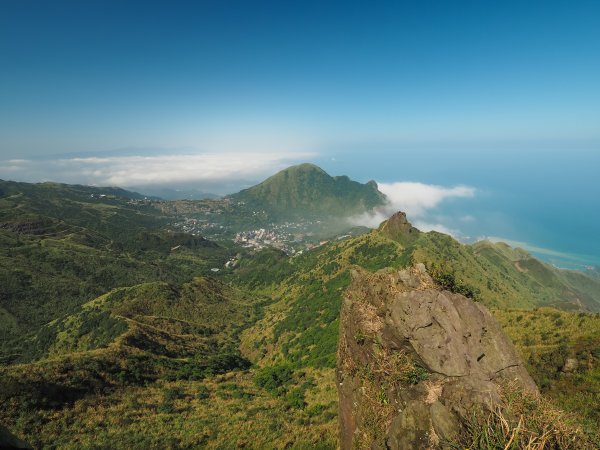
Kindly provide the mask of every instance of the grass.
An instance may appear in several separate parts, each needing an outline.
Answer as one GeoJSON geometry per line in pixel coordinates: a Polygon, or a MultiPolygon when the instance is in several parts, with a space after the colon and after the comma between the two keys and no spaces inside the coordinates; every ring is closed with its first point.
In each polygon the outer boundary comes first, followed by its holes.
{"type": "Polygon", "coordinates": [[[561,311],[551,308],[540,308],[535,310],[493,310],[494,314],[516,346],[527,365],[528,370],[545,396],[561,409],[578,415],[582,429],[590,436],[597,432],[597,425],[600,420],[600,316],[596,314],[576,313],[561,311]],[[576,363],[570,371],[564,371],[568,359],[576,363]]]}
{"type": "Polygon", "coordinates": [[[458,449],[469,448],[473,449],[538,450],[552,449],[563,450],[580,450],[597,448],[600,443],[599,436],[590,436],[583,431],[576,415],[563,412],[542,396],[524,393],[508,384],[503,386],[501,394],[502,402],[491,411],[473,411],[466,423],[461,440],[457,443],[453,443],[452,447],[458,449]]]}
{"type": "Polygon", "coordinates": [[[336,422],[330,418],[335,414],[335,404],[314,406],[304,409],[290,408],[284,398],[275,397],[265,390],[256,386],[251,373],[236,373],[200,381],[158,382],[143,386],[127,386],[116,389],[107,395],[90,395],[60,409],[39,409],[21,416],[7,415],[7,411],[0,412],[0,418],[13,430],[28,437],[33,446],[42,446],[50,443],[58,448],[75,449],[109,448],[120,449],[147,447],[154,448],[193,448],[197,447],[219,449],[247,447],[254,448],[336,448],[337,436],[336,422]]]}
{"type": "MultiPolygon", "coordinates": [[[[521,352],[545,397],[522,405],[508,398],[504,409],[475,417],[465,445],[482,448],[530,445],[544,441],[562,446],[568,434],[592,440],[600,417],[600,319],[596,316],[535,307],[542,304],[573,308],[578,304],[593,308],[597,282],[532,261],[525,252],[490,243],[466,247],[439,233],[420,234],[404,246],[377,231],[355,238],[329,243],[293,259],[274,249],[253,252],[166,230],[170,210],[182,204],[161,203],[162,212],[145,203],[129,203],[123,191],[112,191],[103,201],[89,196],[97,189],[56,185],[16,187],[0,182],[0,359],[6,365],[0,366],[0,421],[38,446],[69,448],[196,447],[337,448],[337,392],[334,372],[339,333],[341,299],[355,265],[374,271],[388,266],[392,270],[423,261],[442,287],[469,295],[491,308],[521,352]],[[240,263],[236,271],[218,273],[220,281],[206,276],[212,267],[220,267],[234,254],[240,263]],[[565,424],[564,435],[549,434],[543,424],[565,424]],[[568,358],[577,362],[573,371],[562,371],[568,358]],[[578,429],[568,427],[578,419],[578,429]]],[[[360,346],[370,346],[375,364],[357,368],[370,400],[367,432],[381,435],[393,397],[392,386],[378,381],[387,373],[397,385],[410,386],[426,380],[430,374],[402,354],[391,355],[378,348],[369,329],[352,336],[360,346]]]]}

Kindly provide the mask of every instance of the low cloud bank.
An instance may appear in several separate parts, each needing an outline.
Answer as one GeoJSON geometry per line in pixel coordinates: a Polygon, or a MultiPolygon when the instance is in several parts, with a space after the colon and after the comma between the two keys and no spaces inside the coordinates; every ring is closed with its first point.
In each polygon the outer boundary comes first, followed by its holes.
{"type": "Polygon", "coordinates": [[[171,185],[185,183],[191,183],[216,185],[221,182],[226,183],[236,180],[240,182],[265,178],[295,162],[310,159],[316,155],[309,153],[243,152],[245,153],[216,153],[140,156],[75,157],[38,160],[17,159],[0,161],[0,178],[31,182],[46,181],[54,181],[103,186],[171,185]]]}
{"type": "Polygon", "coordinates": [[[454,198],[467,198],[474,197],[476,192],[474,188],[467,186],[446,187],[415,182],[398,182],[394,183],[378,183],[379,190],[387,196],[388,204],[374,211],[350,218],[352,224],[374,228],[397,211],[404,211],[413,225],[423,231],[429,231],[433,230],[448,234],[455,235],[456,231],[443,224],[431,219],[430,215],[443,201],[454,198]]]}

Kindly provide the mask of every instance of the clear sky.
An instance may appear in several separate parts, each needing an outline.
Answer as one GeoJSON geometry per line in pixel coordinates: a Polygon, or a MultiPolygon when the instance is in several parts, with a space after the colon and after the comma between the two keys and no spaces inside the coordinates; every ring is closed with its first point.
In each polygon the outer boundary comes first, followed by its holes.
{"type": "MultiPolygon", "coordinates": [[[[255,181],[286,165],[302,161],[316,161],[332,173],[389,183],[408,181],[451,187],[458,185],[472,186],[474,194],[461,200],[471,205],[473,218],[494,201],[503,216],[526,214],[530,206],[511,207],[511,195],[529,198],[530,205],[551,204],[558,193],[584,208],[582,216],[599,218],[595,213],[600,185],[590,167],[600,169],[600,1],[395,1],[391,2],[265,1],[55,1],[5,0],[0,3],[0,178],[33,181],[45,180],[133,186],[182,182],[224,192],[255,181]]],[[[523,223],[495,227],[447,221],[439,225],[471,234],[500,235],[556,247],[558,241],[542,239],[540,226],[525,234],[523,223]]],[[[585,252],[573,243],[565,250],[585,252]]],[[[600,254],[598,244],[587,253],[600,254]]]]}
{"type": "Polygon", "coordinates": [[[249,1],[56,1],[4,0],[0,7],[0,151],[9,158],[54,153],[158,147],[211,151],[255,149],[273,145],[272,150],[320,150],[349,143],[433,141],[447,142],[564,141],[577,143],[600,139],[600,1],[415,1],[405,2],[249,1]]]}

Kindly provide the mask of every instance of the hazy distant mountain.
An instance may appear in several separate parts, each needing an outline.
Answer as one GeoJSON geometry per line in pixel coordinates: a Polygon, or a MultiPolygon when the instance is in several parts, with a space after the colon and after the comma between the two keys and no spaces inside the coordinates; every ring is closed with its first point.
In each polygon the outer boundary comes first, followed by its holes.
{"type": "Polygon", "coordinates": [[[124,199],[143,199],[145,195],[130,190],[126,190],[119,187],[101,187],[82,185],[58,183],[54,182],[32,183],[10,181],[0,180],[0,198],[5,196],[16,195],[25,195],[33,199],[39,197],[40,199],[47,195],[52,196],[62,196],[69,199],[79,197],[102,196],[124,199]]]}
{"type": "Polygon", "coordinates": [[[204,190],[188,187],[176,188],[172,187],[156,186],[148,185],[150,186],[139,186],[131,187],[131,189],[149,196],[156,197],[166,200],[185,200],[183,199],[191,200],[212,199],[219,198],[219,195],[202,191],[204,190]]]}
{"type": "Polygon", "coordinates": [[[350,180],[347,176],[340,176],[332,177],[320,168],[312,164],[303,164],[293,166],[279,172],[256,186],[241,191],[231,196],[234,200],[243,201],[257,208],[264,209],[280,218],[325,216],[329,217],[333,216],[342,217],[364,212],[384,204],[386,200],[385,196],[379,191],[375,182],[371,181],[365,184],[350,180]]]}

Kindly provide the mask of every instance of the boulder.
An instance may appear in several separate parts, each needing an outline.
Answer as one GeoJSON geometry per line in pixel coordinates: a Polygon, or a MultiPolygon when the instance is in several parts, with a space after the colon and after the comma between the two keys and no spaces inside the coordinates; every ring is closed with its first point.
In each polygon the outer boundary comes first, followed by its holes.
{"type": "Polygon", "coordinates": [[[374,448],[411,449],[442,448],[457,437],[465,420],[474,408],[492,409],[498,401],[502,383],[510,382],[526,392],[537,393],[537,387],[527,372],[513,345],[494,318],[484,306],[465,297],[439,288],[427,273],[423,264],[404,270],[385,269],[373,274],[358,268],[352,272],[353,280],[346,292],[342,308],[337,372],[340,406],[341,448],[374,448]]]}

